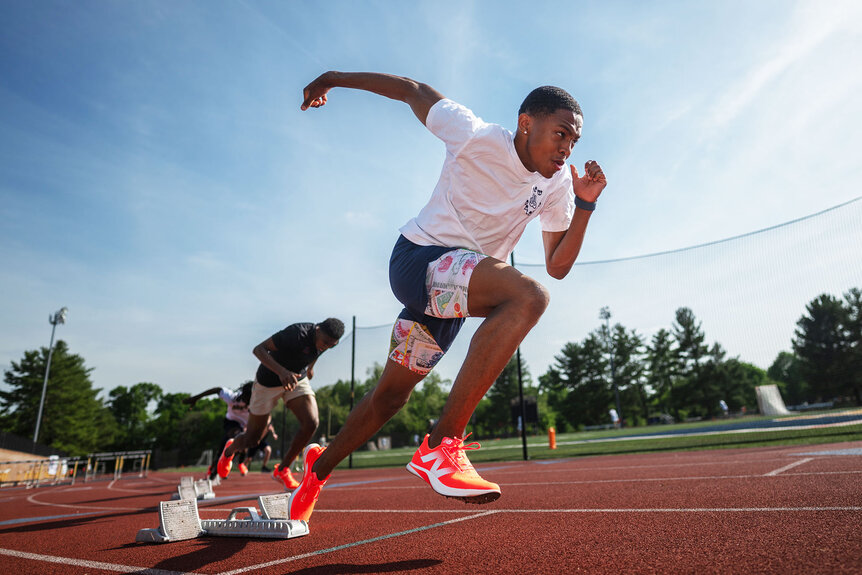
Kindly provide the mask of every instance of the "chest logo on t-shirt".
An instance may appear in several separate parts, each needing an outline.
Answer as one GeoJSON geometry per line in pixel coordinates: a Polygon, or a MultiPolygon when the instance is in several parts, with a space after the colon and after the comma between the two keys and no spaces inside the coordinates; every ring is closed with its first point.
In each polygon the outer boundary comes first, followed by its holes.
{"type": "Polygon", "coordinates": [[[543,193],[543,190],[539,190],[537,186],[533,186],[531,194],[529,198],[525,201],[524,206],[524,210],[527,216],[532,214],[540,207],[542,203],[540,199],[543,193]]]}

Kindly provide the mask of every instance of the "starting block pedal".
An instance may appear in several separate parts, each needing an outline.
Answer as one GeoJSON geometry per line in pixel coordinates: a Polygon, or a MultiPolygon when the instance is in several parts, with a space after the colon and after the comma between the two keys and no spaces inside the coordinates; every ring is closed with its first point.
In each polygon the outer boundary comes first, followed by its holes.
{"type": "Polygon", "coordinates": [[[192,539],[205,534],[199,518],[196,498],[161,502],[159,511],[160,527],[153,529],[140,529],[136,536],[136,542],[161,543],[192,539]]]}
{"type": "Polygon", "coordinates": [[[181,478],[180,484],[178,487],[178,492],[172,498],[173,500],[196,499],[204,500],[213,499],[215,495],[212,488],[213,482],[209,479],[194,480],[192,476],[186,476],[181,478]]]}
{"type": "Polygon", "coordinates": [[[264,516],[262,517],[254,507],[233,508],[226,520],[200,520],[196,499],[185,499],[160,502],[160,527],[153,529],[141,529],[136,536],[136,542],[161,543],[191,539],[203,536],[220,536],[286,539],[303,536],[310,532],[306,521],[275,518],[268,513],[280,513],[282,504],[286,512],[286,501],[274,500],[262,500],[261,497],[286,497],[282,496],[259,496],[264,516]],[[238,519],[240,514],[247,514],[249,519],[238,519]],[[268,501],[269,507],[264,507],[262,501],[268,501]]]}
{"type": "Polygon", "coordinates": [[[194,482],[194,487],[196,494],[196,498],[205,500],[212,499],[216,496],[215,495],[212,488],[212,480],[208,479],[202,479],[194,482]]]}
{"type": "Polygon", "coordinates": [[[258,504],[260,508],[262,516],[267,519],[289,519],[289,505],[288,507],[290,492],[270,495],[260,495],[258,498],[258,504]]]}

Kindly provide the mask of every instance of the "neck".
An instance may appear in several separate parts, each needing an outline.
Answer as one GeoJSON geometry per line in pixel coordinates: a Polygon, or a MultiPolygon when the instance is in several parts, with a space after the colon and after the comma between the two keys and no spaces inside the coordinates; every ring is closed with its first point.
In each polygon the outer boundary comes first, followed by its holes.
{"type": "Polygon", "coordinates": [[[514,144],[516,152],[521,162],[527,170],[533,172],[537,171],[533,168],[532,163],[529,159],[529,155],[527,151],[527,135],[520,131],[516,131],[514,139],[514,144]]]}

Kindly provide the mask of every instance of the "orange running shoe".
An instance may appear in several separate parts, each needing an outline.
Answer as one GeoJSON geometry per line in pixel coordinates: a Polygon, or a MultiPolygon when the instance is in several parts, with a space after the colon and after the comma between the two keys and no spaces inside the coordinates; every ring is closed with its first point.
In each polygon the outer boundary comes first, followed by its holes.
{"type": "Polygon", "coordinates": [[[248,472],[248,468],[243,461],[242,463],[239,463],[238,468],[242,476],[245,476],[248,472]]]}
{"type": "Polygon", "coordinates": [[[314,464],[325,448],[315,443],[307,445],[303,453],[304,469],[302,481],[296,489],[291,493],[288,503],[289,510],[288,518],[292,520],[301,520],[308,521],[311,515],[322,488],[331,475],[321,480],[317,476],[312,470],[314,464]]]}
{"type": "Polygon", "coordinates": [[[465,445],[463,439],[467,438],[469,434],[463,438],[444,438],[439,446],[433,449],[428,446],[429,435],[425,436],[422,444],[417,450],[406,467],[409,472],[425,480],[435,492],[448,497],[461,500],[467,503],[482,504],[494,501],[502,495],[499,486],[480,477],[467,457],[464,451],[479,449],[480,445],[476,442],[465,445]]]}
{"type": "Polygon", "coordinates": [[[290,471],[289,466],[281,469],[279,464],[274,466],[272,475],[273,479],[283,484],[286,490],[291,491],[300,486],[300,482],[295,479],[290,471]]]}
{"type": "MultiPolygon", "coordinates": [[[[217,472],[219,476],[223,479],[227,478],[229,474],[232,467],[232,462],[233,456],[227,457],[223,451],[217,463],[217,472]]],[[[233,443],[234,439],[229,439],[225,445],[225,450],[233,443]]]]}

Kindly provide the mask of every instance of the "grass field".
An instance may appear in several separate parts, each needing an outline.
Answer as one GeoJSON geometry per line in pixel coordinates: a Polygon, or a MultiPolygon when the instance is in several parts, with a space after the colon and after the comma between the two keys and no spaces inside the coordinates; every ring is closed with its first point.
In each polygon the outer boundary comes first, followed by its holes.
{"type": "MultiPolygon", "coordinates": [[[[829,443],[858,440],[862,439],[862,409],[851,410],[837,410],[800,415],[796,414],[783,418],[756,416],[735,419],[621,429],[558,434],[556,438],[557,449],[550,449],[547,434],[527,436],[528,459],[546,459],[613,454],[676,451],[728,448],[829,443]],[[755,425],[759,422],[807,419],[823,416],[842,416],[857,413],[860,419],[848,425],[801,428],[797,429],[782,427],[776,429],[762,428],[743,430],[732,429],[739,422],[755,425]],[[669,432],[676,435],[657,435],[669,432]]],[[[470,461],[483,462],[519,460],[523,458],[523,446],[521,437],[480,440],[482,449],[469,452],[470,461]]],[[[387,467],[404,465],[413,454],[415,447],[402,447],[380,451],[358,451],[353,454],[352,463],[353,468],[387,467]]],[[[205,467],[184,467],[182,471],[190,472],[205,471],[205,467]]],[[[338,467],[347,467],[350,461],[346,460],[338,467]]],[[[257,470],[259,463],[255,462],[252,467],[257,470]]]]}

